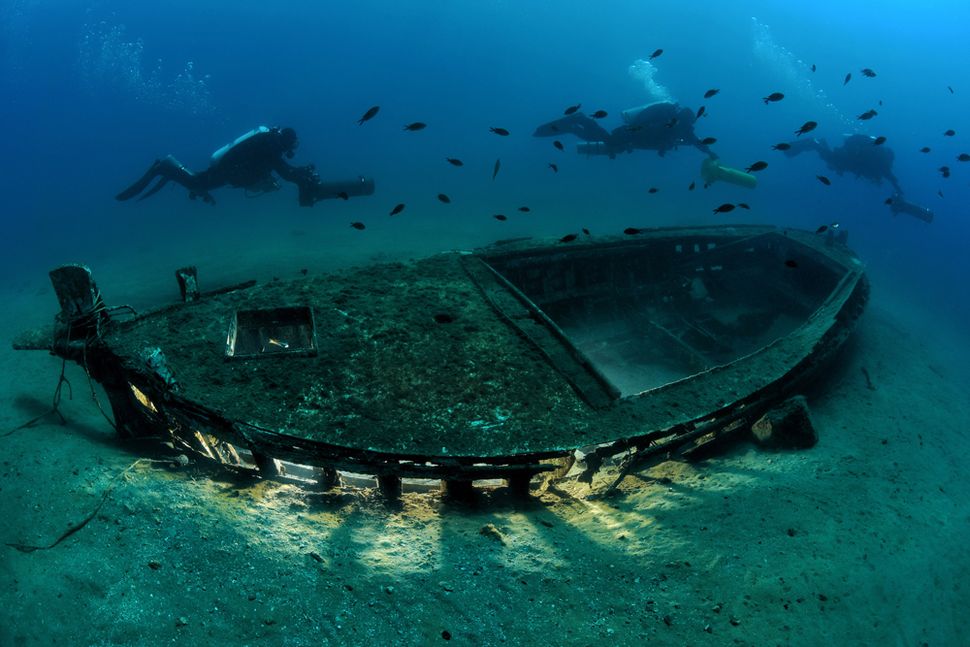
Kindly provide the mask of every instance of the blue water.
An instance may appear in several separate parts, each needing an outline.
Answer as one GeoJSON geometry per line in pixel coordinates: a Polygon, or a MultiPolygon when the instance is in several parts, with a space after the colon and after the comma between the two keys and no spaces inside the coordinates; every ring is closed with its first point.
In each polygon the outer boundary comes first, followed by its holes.
{"type": "MultiPolygon", "coordinates": [[[[752,222],[809,228],[838,221],[869,268],[877,294],[898,290],[918,295],[947,316],[970,317],[970,291],[966,288],[970,164],[955,159],[970,150],[969,87],[966,74],[970,7],[963,2],[810,3],[679,3],[530,0],[521,2],[391,1],[273,3],[171,0],[164,3],[7,0],[0,8],[0,91],[4,137],[2,173],[4,236],[0,245],[0,277],[10,278],[161,237],[203,220],[243,225],[269,215],[290,229],[309,219],[343,237],[351,219],[368,224],[360,236],[375,236],[390,247],[412,227],[447,249],[457,233],[477,232],[482,242],[515,234],[562,235],[587,227],[595,233],[617,232],[628,226],[752,222]],[[202,169],[215,149],[258,124],[293,126],[302,139],[295,163],[315,163],[325,180],[370,175],[377,181],[377,194],[345,204],[322,203],[309,210],[298,208],[294,186],[252,201],[233,189],[219,189],[215,208],[188,200],[177,186],[140,203],[118,203],[112,198],[158,157],[171,152],[190,168],[202,169]],[[656,98],[628,69],[660,47],[652,80],[685,106],[707,110],[696,131],[719,139],[714,148],[723,162],[742,168],[760,159],[770,162],[754,191],[723,184],[688,192],[704,155],[687,147],[660,157],[646,150],[612,159],[579,156],[570,137],[563,153],[530,133],[573,103],[610,112],[603,126],[617,127],[620,111],[656,98]],[[883,202],[891,189],[829,172],[815,155],[788,159],[769,149],[809,119],[820,122],[816,134],[836,146],[844,132],[883,135],[896,154],[895,170],[910,200],[932,207],[937,217],[930,225],[906,216],[893,217],[883,202]],[[740,200],[753,210],[715,217],[713,206],[740,200]],[[355,122],[372,105],[382,106],[376,118],[360,127],[355,122]],[[430,124],[422,133],[404,132],[401,126],[416,120],[430,124]],[[759,98],[777,90],[787,99],[766,107],[759,98]],[[398,202],[408,203],[405,213],[391,220],[386,213],[398,202]],[[880,114],[866,123],[855,117],[872,107],[880,114]],[[493,125],[512,131],[506,139],[488,133],[493,125]],[[453,169],[443,158],[460,157],[466,166],[453,169]],[[495,158],[503,160],[498,178],[490,179],[495,158]],[[819,184],[816,174],[832,175],[832,187],[819,184]],[[945,163],[953,172],[947,180],[936,169],[945,163]],[[452,205],[440,205],[437,193],[449,194],[452,205]],[[877,71],[877,78],[863,78],[863,66],[877,71]],[[510,215],[506,224],[492,219],[494,212],[510,215]],[[523,204],[533,209],[527,217],[514,210],[523,204]],[[710,87],[721,93],[703,100],[710,87]]],[[[327,235],[311,243],[327,254],[327,235]]]]}

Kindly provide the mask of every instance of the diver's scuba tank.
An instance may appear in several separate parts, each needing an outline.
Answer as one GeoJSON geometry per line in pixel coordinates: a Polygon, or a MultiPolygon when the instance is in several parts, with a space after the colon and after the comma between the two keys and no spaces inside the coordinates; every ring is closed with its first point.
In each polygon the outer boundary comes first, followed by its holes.
{"type": "Polygon", "coordinates": [[[757,183],[757,179],[754,175],[729,167],[721,165],[719,162],[711,158],[707,158],[702,162],[701,169],[701,175],[706,185],[714,183],[716,181],[722,181],[750,188],[755,188],[757,183]]]}
{"type": "Polygon", "coordinates": [[[621,118],[625,124],[629,125],[635,122],[636,118],[647,108],[649,104],[623,110],[620,113],[621,118]]]}
{"type": "Polygon", "coordinates": [[[628,125],[633,125],[648,117],[654,122],[667,122],[671,118],[675,116],[677,109],[677,105],[671,101],[657,101],[620,111],[620,115],[624,123],[628,125]]]}
{"type": "Polygon", "coordinates": [[[223,146],[214,152],[210,159],[210,164],[215,164],[230,150],[237,145],[247,140],[256,135],[270,132],[269,128],[265,126],[260,126],[238,137],[232,142],[223,146]]]}

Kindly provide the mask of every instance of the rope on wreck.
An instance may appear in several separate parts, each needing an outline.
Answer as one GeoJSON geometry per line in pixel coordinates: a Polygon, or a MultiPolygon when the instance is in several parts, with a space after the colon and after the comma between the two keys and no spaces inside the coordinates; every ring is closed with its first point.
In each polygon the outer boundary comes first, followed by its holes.
{"type": "Polygon", "coordinates": [[[66,420],[59,410],[63,386],[66,384],[68,388],[68,398],[73,399],[73,391],[70,382],[65,374],[66,362],[63,358],[60,373],[57,384],[54,391],[51,409],[40,415],[0,435],[0,438],[7,437],[18,431],[32,426],[41,420],[55,413],[62,425],[68,424],[66,420]]]}
{"type": "Polygon", "coordinates": [[[89,371],[87,361],[87,343],[84,344],[82,351],[83,366],[93,400],[101,414],[112,428],[118,431],[118,428],[115,421],[107,415],[97,395],[93,380],[89,371]]]}
{"type": "Polygon", "coordinates": [[[107,487],[102,494],[99,502],[89,514],[80,522],[72,525],[54,541],[47,545],[36,545],[17,543],[6,543],[6,545],[24,553],[31,553],[38,550],[48,550],[53,548],[88,524],[93,519],[94,519],[105,503],[119,479],[125,476],[140,463],[145,462],[165,462],[142,458],[136,460],[123,470],[112,478],[107,487]]]}
{"type": "MultiPolygon", "coordinates": [[[[63,426],[68,423],[59,409],[63,387],[66,383],[68,390],[68,399],[73,399],[73,389],[65,373],[67,358],[63,358],[59,378],[53,394],[52,409],[0,435],[0,438],[5,438],[20,430],[31,427],[47,416],[56,415],[63,426]]],[[[68,322],[65,337],[70,340],[73,321],[91,318],[106,312],[124,310],[137,317],[136,311],[130,306],[126,305],[107,307],[98,292],[95,296],[94,301],[95,305],[88,311],[68,322]]],[[[97,330],[94,335],[85,340],[82,350],[83,366],[91,392],[92,398],[102,415],[113,429],[117,429],[116,423],[106,413],[97,395],[88,367],[86,353],[89,341],[98,337],[101,333],[97,330]]],[[[53,339],[50,347],[54,346],[53,339]]]]}
{"type": "MultiPolygon", "coordinates": [[[[101,337],[100,325],[95,331],[94,335],[87,338],[82,348],[82,364],[89,386],[92,398],[100,413],[108,423],[115,431],[119,431],[116,421],[107,414],[98,397],[92,377],[88,366],[87,357],[88,342],[101,337]]],[[[95,296],[94,301],[95,305],[92,307],[91,311],[82,316],[92,316],[119,311],[126,311],[131,315],[137,317],[137,311],[130,305],[107,306],[104,302],[99,291],[95,296]]]]}

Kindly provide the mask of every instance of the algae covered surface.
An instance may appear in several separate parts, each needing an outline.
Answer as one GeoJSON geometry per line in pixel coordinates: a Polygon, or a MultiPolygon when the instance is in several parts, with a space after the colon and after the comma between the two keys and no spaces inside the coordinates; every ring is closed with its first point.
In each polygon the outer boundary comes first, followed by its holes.
{"type": "Polygon", "coordinates": [[[102,341],[128,368],[145,371],[145,357],[155,348],[162,349],[180,395],[228,418],[301,439],[345,448],[409,456],[490,457],[526,454],[552,456],[580,447],[634,437],[698,420],[777,383],[809,354],[834,323],[850,290],[844,288],[792,333],[741,359],[597,409],[587,405],[561,371],[571,359],[549,355],[530,337],[527,310],[506,313],[466,271],[460,253],[446,253],[407,263],[385,263],[289,281],[274,280],[264,284],[162,309],[116,327],[102,341]],[[249,359],[226,359],[227,334],[236,311],[297,307],[313,309],[317,353],[310,357],[277,353],[249,359]]]}
{"type": "Polygon", "coordinates": [[[497,315],[462,268],[458,254],[443,254],[413,263],[385,264],[293,281],[274,281],[251,289],[224,294],[145,316],[106,336],[105,344],[136,365],[147,348],[161,347],[182,394],[235,419],[314,441],[386,452],[444,455],[490,455],[581,444],[592,413],[564,378],[516,330],[497,315]],[[314,357],[278,356],[226,361],[225,354],[227,333],[234,310],[306,305],[313,309],[319,353],[314,357]]]}

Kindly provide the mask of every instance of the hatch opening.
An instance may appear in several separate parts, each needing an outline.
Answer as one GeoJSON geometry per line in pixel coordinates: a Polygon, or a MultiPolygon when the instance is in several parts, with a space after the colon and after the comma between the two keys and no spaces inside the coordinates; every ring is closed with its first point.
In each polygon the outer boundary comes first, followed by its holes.
{"type": "Polygon", "coordinates": [[[284,355],[313,356],[317,354],[316,334],[312,309],[305,306],[250,310],[239,310],[234,313],[227,336],[226,355],[228,359],[246,359],[284,355]]]}

